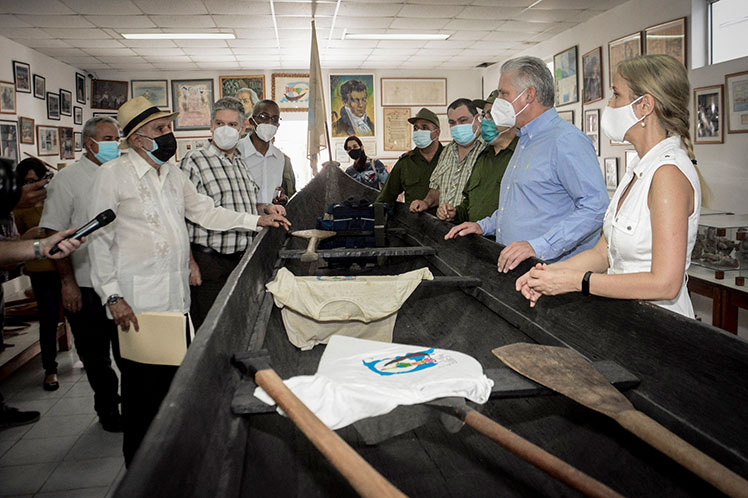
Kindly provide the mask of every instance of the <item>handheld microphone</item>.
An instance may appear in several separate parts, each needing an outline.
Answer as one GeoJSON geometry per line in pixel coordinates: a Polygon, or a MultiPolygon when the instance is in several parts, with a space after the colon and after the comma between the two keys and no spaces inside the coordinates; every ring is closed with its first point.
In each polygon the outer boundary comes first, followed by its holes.
{"type": "MultiPolygon", "coordinates": [[[[79,229],[73,234],[62,240],[74,239],[79,240],[83,237],[111,223],[116,217],[115,213],[110,208],[97,215],[94,219],[79,229]]],[[[59,242],[50,250],[50,255],[53,255],[61,251],[58,246],[59,242]]]]}

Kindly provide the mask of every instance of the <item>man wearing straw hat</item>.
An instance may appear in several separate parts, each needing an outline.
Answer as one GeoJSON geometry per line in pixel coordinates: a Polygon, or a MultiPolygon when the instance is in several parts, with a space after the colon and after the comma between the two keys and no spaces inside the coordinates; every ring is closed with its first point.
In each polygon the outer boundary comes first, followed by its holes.
{"type": "MultiPolygon", "coordinates": [[[[119,148],[130,149],[128,153],[101,166],[93,190],[93,198],[89,214],[93,216],[107,209],[113,209],[117,219],[101,230],[89,248],[92,265],[91,277],[95,289],[116,324],[127,333],[131,324],[138,330],[137,314],[147,312],[175,312],[187,314],[190,308],[189,271],[189,239],[185,218],[208,229],[257,231],[264,226],[289,228],[290,224],[284,216],[276,213],[260,216],[215,207],[213,198],[197,193],[194,185],[174,163],[168,162],[176,153],[176,141],[170,126],[177,114],[160,110],[143,97],[135,97],[119,107],[118,118],[124,138],[119,148]]],[[[122,358],[121,391],[125,463],[129,464],[167,392],[177,367],[139,363],[122,358]]]]}

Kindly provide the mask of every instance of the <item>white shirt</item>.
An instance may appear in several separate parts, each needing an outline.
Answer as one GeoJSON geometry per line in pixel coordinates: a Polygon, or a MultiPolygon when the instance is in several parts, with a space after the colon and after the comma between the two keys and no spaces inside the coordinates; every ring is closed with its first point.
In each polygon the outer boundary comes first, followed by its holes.
{"type": "MultiPolygon", "coordinates": [[[[693,187],[694,195],[694,209],[688,220],[688,238],[685,257],[685,271],[689,269],[692,250],[696,240],[701,202],[701,191],[697,172],[686,152],[681,146],[681,140],[679,135],[665,139],[656,145],[640,159],[633,160],[620,183],[610,203],[604,219],[603,230],[608,243],[609,274],[650,272],[652,261],[652,229],[650,213],[647,200],[653,176],[659,167],[666,164],[673,164],[685,175],[693,187]],[[617,214],[616,210],[621,196],[635,174],[638,179],[629,192],[617,214]]],[[[687,276],[685,272],[679,294],[675,299],[667,301],[652,301],[657,305],[692,318],[695,316],[686,286],[687,276]]]]}
{"type": "Polygon", "coordinates": [[[271,142],[265,156],[259,153],[251,141],[251,134],[238,142],[237,148],[254,181],[259,185],[260,189],[257,200],[258,203],[267,204],[271,203],[277,187],[281,186],[285,161],[284,154],[276,147],[271,142]]]}
{"type": "Polygon", "coordinates": [[[258,216],[246,213],[239,213],[214,206],[213,198],[197,193],[194,185],[176,165],[169,163],[162,164],[159,172],[133,151],[100,167],[93,190],[94,194],[89,214],[112,209],[117,217],[112,223],[99,231],[99,236],[90,242],[89,248],[92,265],[91,280],[103,303],[112,294],[123,296],[135,313],[150,312],[188,312],[190,304],[188,257],[189,259],[189,240],[185,218],[213,230],[242,229],[256,231],[258,216]]]}
{"type": "MultiPolygon", "coordinates": [[[[89,216],[89,205],[92,197],[94,181],[99,171],[99,166],[90,160],[83,154],[80,160],[60,170],[52,179],[47,188],[47,196],[39,226],[53,230],[60,231],[75,227],[80,228],[91,220],[94,216],[89,216]]],[[[71,260],[77,285],[81,287],[92,287],[90,275],[90,261],[88,251],[88,246],[93,239],[97,237],[99,233],[95,232],[87,237],[87,241],[82,247],[71,254],[71,260]]]]}

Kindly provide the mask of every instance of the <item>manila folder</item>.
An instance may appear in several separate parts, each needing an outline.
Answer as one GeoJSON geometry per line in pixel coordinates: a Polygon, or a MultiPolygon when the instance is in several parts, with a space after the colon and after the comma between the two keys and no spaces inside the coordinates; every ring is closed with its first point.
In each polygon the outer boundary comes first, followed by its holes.
{"type": "Polygon", "coordinates": [[[136,315],[140,331],[136,331],[131,323],[128,332],[124,332],[120,326],[118,330],[120,353],[122,358],[141,363],[179,366],[185,356],[189,340],[186,329],[186,322],[187,318],[183,313],[169,312],[147,312],[136,315]]]}

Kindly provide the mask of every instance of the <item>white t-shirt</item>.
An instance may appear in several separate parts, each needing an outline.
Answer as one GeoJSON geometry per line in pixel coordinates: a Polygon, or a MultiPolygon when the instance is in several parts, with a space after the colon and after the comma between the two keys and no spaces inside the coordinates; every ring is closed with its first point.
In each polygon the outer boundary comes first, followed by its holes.
{"type": "Polygon", "coordinates": [[[283,171],[285,163],[285,158],[282,152],[271,143],[265,156],[258,152],[251,141],[251,134],[238,142],[237,148],[254,181],[259,185],[260,189],[257,200],[258,203],[267,204],[271,203],[275,192],[275,189],[281,185],[283,178],[283,171]]]}

